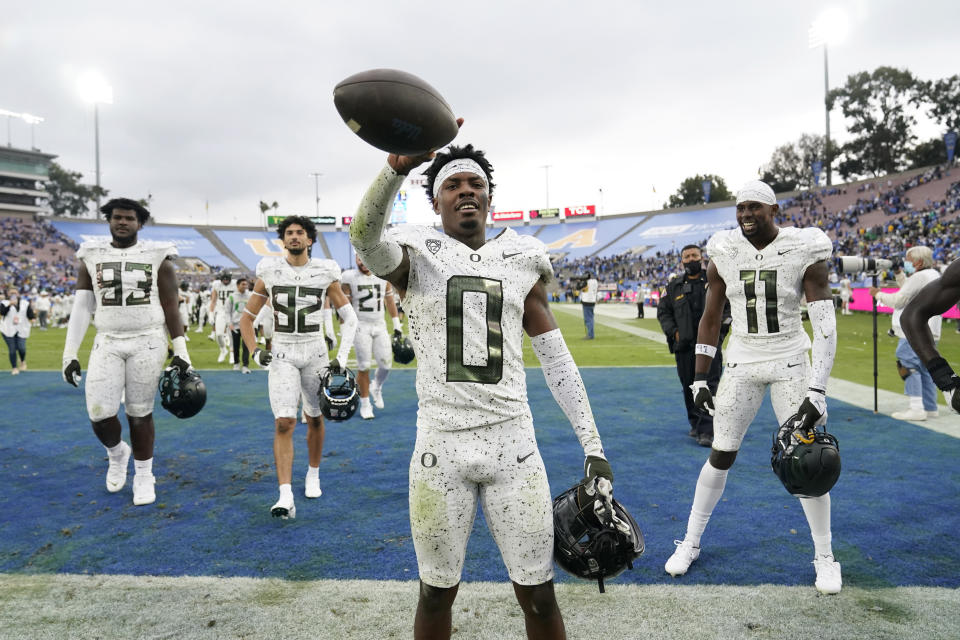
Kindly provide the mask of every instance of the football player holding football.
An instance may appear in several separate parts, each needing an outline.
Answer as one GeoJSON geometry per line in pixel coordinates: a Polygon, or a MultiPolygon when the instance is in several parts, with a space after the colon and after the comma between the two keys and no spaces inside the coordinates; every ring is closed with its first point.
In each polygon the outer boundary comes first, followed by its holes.
{"type": "Polygon", "coordinates": [[[268,386],[271,406],[275,419],[274,452],[280,497],[270,510],[274,517],[295,518],[296,512],[292,490],[293,436],[299,402],[302,396],[307,425],[308,465],[304,491],[307,498],[320,498],[319,468],[324,438],[324,425],[318,394],[322,374],[328,369],[338,372],[347,361],[357,323],[355,314],[339,285],[340,268],[333,260],[311,258],[310,249],[318,237],[315,225],[308,217],[288,216],[277,225],[287,256],[263,258],[256,267],[257,279],[240,321],[242,339],[258,365],[269,369],[268,386]],[[330,362],[323,336],[320,312],[328,296],[341,318],[341,341],[337,357],[330,362]],[[272,352],[258,348],[253,322],[268,300],[275,316],[272,352]]]}
{"type": "Polygon", "coordinates": [[[355,260],[358,268],[345,271],[341,278],[341,285],[350,300],[359,321],[354,344],[357,360],[357,381],[360,398],[359,413],[363,419],[375,418],[371,403],[379,409],[384,407],[382,389],[391,369],[392,363],[391,339],[385,327],[383,313],[385,307],[392,319],[394,337],[402,334],[402,326],[399,319],[391,284],[371,273],[358,256],[355,260]],[[376,360],[377,368],[374,380],[371,384],[369,370],[372,357],[376,360]]]}
{"type": "MultiPolygon", "coordinates": [[[[828,274],[828,260],[832,252],[831,240],[819,228],[779,228],[773,220],[779,210],[773,189],[761,181],[750,181],[736,195],[737,228],[715,233],[708,242],[708,289],[696,345],[695,381],[691,387],[697,407],[714,415],[714,439],[711,452],[699,475],[685,537],[665,565],[668,574],[682,576],[700,555],[700,538],[723,492],[729,468],[735,460],[743,438],[769,389],[778,424],[782,424],[793,414],[799,412],[807,426],[826,424],[827,413],[825,390],[836,352],[836,321],[828,274]],[[724,371],[714,400],[706,379],[718,342],[724,304],[728,299],[733,320],[724,371]],[[807,356],[812,346],[801,321],[800,302],[804,295],[813,331],[812,360],[807,356]]],[[[841,590],[841,570],[832,553],[830,496],[828,492],[820,497],[799,498],[811,531],[815,549],[816,589],[828,595],[841,590]]]]}
{"type": "Polygon", "coordinates": [[[930,319],[946,312],[960,300],[960,260],[954,260],[945,270],[940,278],[928,283],[906,306],[900,318],[901,327],[910,345],[922,362],[938,387],[944,394],[948,404],[953,411],[960,413],[960,394],[954,393],[960,384],[960,379],[936,348],[936,342],[928,323],[930,319]]]}
{"type": "Polygon", "coordinates": [[[421,582],[414,628],[414,637],[450,637],[451,615],[478,500],[504,560],[531,637],[565,638],[563,620],[554,594],[552,501],[544,465],[538,450],[527,394],[522,350],[523,332],[528,333],[551,391],[571,423],[585,453],[585,481],[612,501],[612,472],[604,454],[582,379],[548,306],[545,284],[552,276],[552,268],[543,242],[507,229],[488,241],[484,230],[493,191],[492,168],[483,153],[468,145],[437,154],[425,172],[427,194],[443,228],[404,225],[383,233],[390,205],[407,174],[434,154],[412,157],[389,155],[386,165],[368,190],[350,227],[351,240],[365,266],[397,288],[409,317],[410,333],[418,360],[416,386],[419,399],[416,442],[409,469],[409,498],[411,527],[421,582]]]}
{"type": "Polygon", "coordinates": [[[107,451],[109,462],[105,485],[109,492],[118,492],[125,486],[131,447],[134,459],[133,505],[145,505],[155,502],[155,480],[152,470],[155,431],[152,413],[159,382],[167,355],[166,327],[172,340],[174,356],[171,364],[184,372],[191,366],[178,307],[179,293],[173,261],[178,255],[174,243],[138,241],[138,232],[149,219],[150,212],[137,201],[116,197],[100,207],[110,228],[111,240],[92,240],[82,243],[75,254],[80,262],[76,292],[68,326],[62,361],[63,380],[76,387],[82,379],[78,351],[92,317],[97,332],[89,360],[85,391],[87,410],[94,432],[107,451]],[[122,440],[122,426],[117,416],[123,400],[130,431],[130,446],[122,440]]]}

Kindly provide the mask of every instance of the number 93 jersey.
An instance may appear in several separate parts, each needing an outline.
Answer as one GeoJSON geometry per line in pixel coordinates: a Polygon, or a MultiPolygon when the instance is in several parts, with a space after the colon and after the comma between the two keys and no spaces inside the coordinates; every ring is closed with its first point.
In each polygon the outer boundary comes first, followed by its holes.
{"type": "Polygon", "coordinates": [[[341,270],[335,261],[312,258],[302,268],[289,265],[285,257],[269,257],[261,260],[256,267],[256,276],[264,282],[275,317],[274,340],[281,342],[300,342],[323,339],[321,312],[327,289],[332,282],[339,280],[341,270]]]}
{"type": "Polygon", "coordinates": [[[127,337],[154,333],[156,329],[164,326],[165,319],[159,298],[157,279],[159,269],[164,260],[177,257],[178,253],[174,245],[168,242],[139,241],[132,246],[124,248],[113,247],[108,239],[83,242],[75,254],[82,261],[91,277],[97,308],[94,317],[94,324],[100,333],[127,337]]]}
{"type": "Polygon", "coordinates": [[[475,251],[434,228],[402,226],[389,231],[395,240],[407,248],[410,264],[408,283],[403,299],[418,363],[416,385],[419,399],[418,426],[447,431],[484,426],[529,414],[522,350],[524,301],[537,281],[548,281],[552,276],[552,269],[543,242],[508,229],[475,251]]]}
{"type": "Polygon", "coordinates": [[[801,321],[800,303],[803,293],[803,278],[808,267],[817,262],[829,259],[833,244],[823,231],[817,228],[784,227],[770,244],[761,250],[756,249],[743,235],[739,228],[719,232],[713,235],[707,245],[708,257],[715,265],[726,286],[726,296],[730,303],[732,317],[731,336],[723,355],[728,364],[766,361],[786,357],[809,350],[811,343],[801,321]]]}

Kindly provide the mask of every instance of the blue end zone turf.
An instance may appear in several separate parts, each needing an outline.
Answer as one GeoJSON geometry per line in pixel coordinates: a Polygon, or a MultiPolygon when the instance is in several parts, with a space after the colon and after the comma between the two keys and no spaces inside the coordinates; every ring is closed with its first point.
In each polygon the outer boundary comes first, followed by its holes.
{"type": "MultiPolygon", "coordinates": [[[[31,372],[2,379],[0,440],[0,572],[242,576],[299,579],[341,578],[415,579],[417,575],[407,510],[407,468],[414,441],[416,404],[413,371],[393,371],[384,391],[386,406],[374,420],[327,424],[320,499],[308,500],[301,495],[306,462],[305,425],[297,424],[294,481],[298,518],[285,522],[268,515],[277,494],[272,453],[272,423],[264,375],[207,371],[208,403],[198,417],[180,422],[157,406],[156,505],[132,507],[130,485],[114,495],[104,489],[106,458],[87,421],[82,393],[67,388],[57,373],[31,372]]],[[[675,581],[664,573],[663,564],[684,532],[696,478],[708,452],[688,437],[678,380],[672,368],[585,369],[583,373],[605,446],[616,475],[615,494],[640,522],[648,550],[617,582],[643,583],[807,585],[813,581],[812,542],[799,502],[787,494],[769,468],[769,449],[775,421],[768,399],[750,430],[703,540],[703,553],[688,575],[675,581]]],[[[863,586],[914,585],[960,587],[960,546],[954,543],[960,509],[960,476],[956,470],[960,441],[831,400],[830,429],[840,440],[844,471],[832,494],[834,550],[843,567],[845,584],[863,586]]],[[[531,368],[528,378],[538,437],[554,495],[571,486],[582,474],[582,454],[570,427],[545,386],[540,372],[531,368]]],[[[506,570],[480,516],[467,552],[464,580],[507,581],[506,570]]]]}

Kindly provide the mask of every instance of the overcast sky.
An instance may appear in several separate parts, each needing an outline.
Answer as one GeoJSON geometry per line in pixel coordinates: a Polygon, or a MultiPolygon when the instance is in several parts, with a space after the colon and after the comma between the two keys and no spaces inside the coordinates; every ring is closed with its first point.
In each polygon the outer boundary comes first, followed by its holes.
{"type": "MultiPolygon", "coordinates": [[[[594,204],[605,214],[658,209],[684,178],[701,172],[721,175],[732,189],[755,176],[777,146],[824,129],[823,49],[808,49],[808,26],[825,7],[847,10],[851,28],[845,42],[830,47],[830,83],[835,88],[850,74],[886,65],[906,68],[923,79],[945,78],[960,71],[960,3],[956,0],[840,0],[836,2],[636,2],[394,2],[93,2],[50,0],[29,3],[5,0],[0,15],[0,109],[45,117],[34,129],[35,145],[93,184],[95,171],[93,108],[78,97],[77,78],[84,70],[98,69],[113,86],[114,104],[100,106],[100,151],[102,183],[113,196],[152,197],[153,216],[162,223],[259,224],[259,200],[278,201],[281,213],[315,213],[313,172],[319,172],[320,214],[351,215],[386,156],[351,134],[333,107],[332,88],[343,78],[361,70],[388,66],[415,73],[437,88],[466,123],[456,141],[485,149],[495,168],[495,207],[505,210],[594,204]]],[[[8,130],[13,147],[29,148],[32,127],[14,119],[8,130]]],[[[411,193],[412,218],[429,218],[421,188],[411,193]]],[[[830,125],[836,139],[846,137],[841,114],[834,112],[830,125]]],[[[919,131],[923,140],[941,133],[926,122],[919,131]]]]}

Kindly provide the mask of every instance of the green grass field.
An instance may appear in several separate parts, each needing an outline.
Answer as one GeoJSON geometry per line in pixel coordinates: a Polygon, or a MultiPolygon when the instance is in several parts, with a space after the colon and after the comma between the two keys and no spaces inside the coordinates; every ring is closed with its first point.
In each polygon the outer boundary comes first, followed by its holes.
{"type": "MultiPolygon", "coordinates": [[[[558,309],[555,316],[578,366],[632,366],[671,365],[675,362],[665,345],[598,324],[593,341],[583,340],[584,330],[578,305],[554,305],[567,307],[566,313],[558,309]]],[[[856,313],[851,316],[837,315],[838,335],[838,351],[831,376],[873,387],[872,315],[865,313],[856,313]]],[[[903,385],[894,365],[897,340],[887,335],[891,320],[889,314],[880,314],[877,319],[878,331],[877,352],[878,388],[902,393],[903,385]]],[[[28,340],[28,364],[31,369],[46,370],[59,370],[65,329],[52,329],[48,331],[34,330],[28,340]]],[[[208,331],[199,335],[190,329],[188,347],[194,366],[198,369],[230,369],[229,365],[216,363],[218,351],[215,343],[206,337],[208,331]]],[[[950,363],[960,361],[960,337],[954,322],[945,322],[939,350],[950,363]]],[[[647,318],[619,320],[623,324],[658,333],[662,333],[653,311],[648,309],[647,318]]],[[[80,353],[82,362],[85,366],[94,333],[91,326],[80,353]]],[[[539,364],[526,339],[524,352],[526,366],[535,367],[539,364]]],[[[9,371],[9,362],[3,359],[1,371],[9,371]]],[[[393,365],[398,368],[415,368],[415,362],[410,365],[393,365]]],[[[604,319],[598,315],[598,323],[604,319]]]]}

